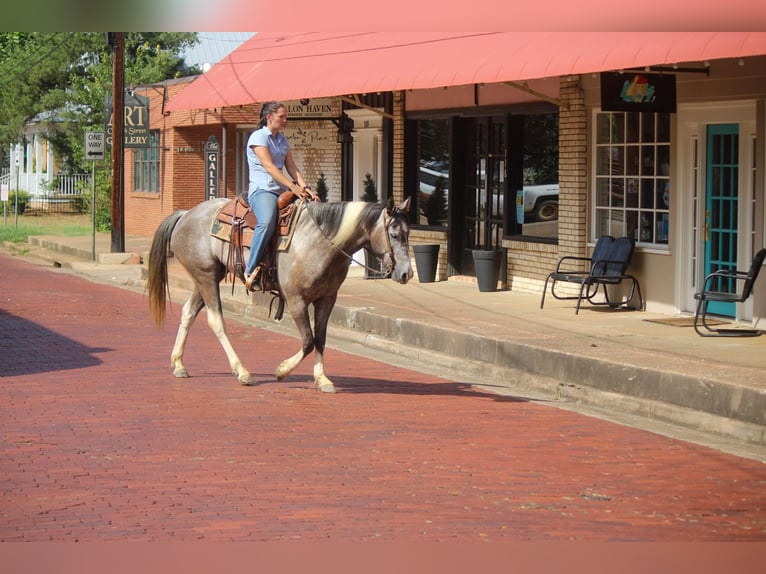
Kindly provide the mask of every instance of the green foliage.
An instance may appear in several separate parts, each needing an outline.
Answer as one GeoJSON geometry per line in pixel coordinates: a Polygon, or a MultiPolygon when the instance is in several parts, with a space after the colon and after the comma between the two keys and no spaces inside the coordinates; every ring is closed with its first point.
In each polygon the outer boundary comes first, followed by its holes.
{"type": "MultiPolygon", "coordinates": [[[[106,96],[111,94],[113,82],[112,49],[106,45],[104,32],[57,32],[53,33],[31,32],[2,32],[0,36],[0,145],[4,149],[20,140],[24,125],[31,120],[45,124],[48,138],[57,154],[65,159],[64,171],[68,173],[82,172],[86,169],[83,146],[84,131],[102,130],[105,123],[104,111],[106,96]]],[[[125,34],[124,72],[126,89],[136,86],[156,83],[168,79],[199,73],[198,68],[188,68],[179,54],[187,47],[197,42],[197,33],[129,33],[125,34]]]]}
{"type": "Polygon", "coordinates": [[[8,211],[15,214],[17,208],[19,214],[23,214],[25,211],[31,197],[29,193],[23,190],[13,190],[9,192],[8,207],[8,211]]]}
{"type": "MultiPolygon", "coordinates": [[[[105,103],[107,95],[111,96],[113,83],[113,56],[102,32],[0,32],[0,148],[5,149],[22,140],[25,125],[33,120],[45,126],[47,138],[58,157],[63,158],[62,172],[79,173],[90,170],[90,162],[84,159],[84,132],[89,131],[103,131],[105,123],[105,103]]],[[[200,69],[188,67],[180,56],[183,50],[197,42],[197,33],[136,32],[125,33],[124,72],[126,89],[199,73],[200,69]]],[[[111,217],[111,179],[108,174],[97,170],[96,185],[96,218],[98,231],[109,231],[111,217]]],[[[0,154],[2,165],[7,167],[8,154],[0,154]]],[[[81,207],[87,210],[89,206],[84,203],[81,207]]]]}
{"type": "Polygon", "coordinates": [[[421,211],[426,218],[429,225],[442,225],[446,222],[447,216],[447,206],[445,192],[445,183],[446,181],[444,177],[440,177],[436,180],[433,192],[422,207],[421,211]]]}
{"type": "Polygon", "coordinates": [[[549,184],[558,182],[558,157],[559,153],[558,144],[558,114],[553,112],[548,114],[528,115],[524,117],[524,157],[523,180],[524,184],[549,184]]]}
{"type": "Polygon", "coordinates": [[[322,202],[327,202],[328,189],[326,179],[324,173],[320,173],[320,177],[318,179],[316,183],[316,187],[315,192],[322,202]]]}
{"type": "Polygon", "coordinates": [[[363,192],[362,201],[371,202],[378,202],[378,195],[375,183],[370,173],[366,173],[363,185],[364,190],[363,192]]]}

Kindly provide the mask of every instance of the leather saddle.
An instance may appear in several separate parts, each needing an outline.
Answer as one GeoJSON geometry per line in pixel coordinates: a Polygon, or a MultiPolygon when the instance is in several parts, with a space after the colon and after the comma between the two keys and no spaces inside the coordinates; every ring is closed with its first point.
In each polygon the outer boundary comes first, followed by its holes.
{"type": "MultiPolygon", "coordinates": [[[[247,200],[241,196],[237,196],[226,203],[214,216],[211,227],[211,235],[229,244],[228,255],[226,263],[227,278],[232,277],[232,292],[234,287],[234,278],[239,278],[244,284],[245,280],[244,272],[245,266],[244,248],[250,248],[254,229],[257,224],[257,219],[247,200]]],[[[284,304],[277,280],[276,255],[279,250],[285,250],[289,245],[300,208],[304,205],[292,191],[284,191],[277,200],[279,213],[277,227],[269,242],[259,265],[262,269],[259,279],[259,287],[264,292],[269,292],[280,300],[275,318],[281,320],[284,304]]]]}

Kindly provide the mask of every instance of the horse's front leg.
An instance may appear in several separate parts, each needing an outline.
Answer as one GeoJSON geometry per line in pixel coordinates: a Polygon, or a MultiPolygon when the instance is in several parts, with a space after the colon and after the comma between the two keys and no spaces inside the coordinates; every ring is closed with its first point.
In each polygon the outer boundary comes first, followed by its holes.
{"type": "Polygon", "coordinates": [[[301,350],[279,364],[275,373],[277,379],[282,380],[294,370],[300,363],[314,348],[314,338],[310,322],[307,304],[302,299],[294,298],[288,302],[291,315],[301,337],[302,343],[301,350]]]}
{"type": "Polygon", "coordinates": [[[330,393],[334,393],[336,389],[333,383],[326,375],[324,370],[323,355],[326,341],[327,329],[329,318],[337,298],[337,294],[332,296],[323,298],[315,302],[314,307],[314,344],[315,348],[314,377],[315,383],[318,389],[324,392],[330,393]]]}
{"type": "Polygon", "coordinates": [[[179,326],[175,342],[171,354],[171,365],[175,377],[180,378],[187,378],[189,374],[183,362],[183,355],[189,332],[197,316],[204,305],[204,301],[199,290],[195,287],[182,308],[179,326]]]}

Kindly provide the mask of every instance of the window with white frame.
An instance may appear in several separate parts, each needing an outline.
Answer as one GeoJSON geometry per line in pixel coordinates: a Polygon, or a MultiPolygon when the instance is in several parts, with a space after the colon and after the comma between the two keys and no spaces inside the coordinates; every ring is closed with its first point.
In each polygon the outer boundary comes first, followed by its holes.
{"type": "Polygon", "coordinates": [[[670,155],[670,114],[630,112],[597,112],[594,132],[595,144],[595,195],[594,199],[595,219],[594,229],[596,237],[604,235],[633,237],[637,243],[667,249],[669,233],[670,155]]]}
{"type": "Polygon", "coordinates": [[[147,192],[160,192],[159,180],[160,148],[160,130],[151,130],[149,134],[149,147],[137,148],[133,149],[134,167],[134,191],[147,192]]]}

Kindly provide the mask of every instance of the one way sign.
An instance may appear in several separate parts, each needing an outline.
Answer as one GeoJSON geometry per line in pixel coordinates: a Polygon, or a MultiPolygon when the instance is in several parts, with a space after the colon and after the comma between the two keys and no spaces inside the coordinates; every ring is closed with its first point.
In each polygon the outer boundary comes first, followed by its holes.
{"type": "Polygon", "coordinates": [[[105,132],[85,132],[85,159],[90,160],[103,160],[105,155],[105,132]]]}

